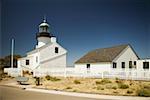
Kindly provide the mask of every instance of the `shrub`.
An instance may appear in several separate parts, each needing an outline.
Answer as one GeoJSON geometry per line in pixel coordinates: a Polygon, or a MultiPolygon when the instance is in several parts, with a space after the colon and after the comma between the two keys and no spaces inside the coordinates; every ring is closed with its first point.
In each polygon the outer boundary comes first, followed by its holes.
{"type": "Polygon", "coordinates": [[[127,90],[127,94],[132,94],[134,92],[131,90],[127,90]]]}
{"type": "Polygon", "coordinates": [[[101,84],[101,81],[96,81],[95,83],[98,85],[99,84],[101,84]]]}
{"type": "Polygon", "coordinates": [[[29,73],[28,69],[27,71],[23,71],[23,74],[29,74],[29,73]]]}
{"type": "Polygon", "coordinates": [[[60,90],[56,88],[53,90],[58,91],[60,90]]]}
{"type": "Polygon", "coordinates": [[[108,79],[102,79],[101,81],[97,81],[95,82],[98,86],[98,84],[102,84],[113,83],[108,79]]]}
{"type": "Polygon", "coordinates": [[[126,89],[130,87],[128,85],[123,83],[119,83],[118,85],[120,89],[126,89]]]}
{"type": "Polygon", "coordinates": [[[74,91],[73,89],[73,92],[77,92],[76,88],[74,91]]]}
{"type": "Polygon", "coordinates": [[[50,76],[48,75],[44,77],[48,80],[50,80],[50,76]]]}
{"type": "Polygon", "coordinates": [[[130,86],[135,84],[134,83],[132,80],[129,81],[130,85],[129,83],[130,86]]]}
{"type": "Polygon", "coordinates": [[[68,87],[70,86],[66,87],[66,89],[72,89],[72,87],[68,87]]]}
{"type": "Polygon", "coordinates": [[[0,82],[2,80],[1,76],[0,78],[0,82]]]}
{"type": "Polygon", "coordinates": [[[97,90],[104,90],[104,88],[100,86],[99,87],[98,85],[97,90]]]}
{"type": "Polygon", "coordinates": [[[150,91],[150,85],[144,85],[144,87],[143,85],[144,89],[149,89],[150,91]]]}
{"type": "Polygon", "coordinates": [[[109,83],[113,83],[108,79],[102,79],[101,82],[105,84],[109,83]]]}
{"type": "Polygon", "coordinates": [[[115,86],[113,86],[112,89],[116,90],[118,88],[115,86]]]}
{"type": "Polygon", "coordinates": [[[52,77],[48,75],[44,77],[47,78],[45,79],[52,81],[60,81],[61,79],[54,77],[52,77]]]}
{"type": "Polygon", "coordinates": [[[115,80],[119,80],[118,76],[117,78],[116,76],[115,80]]]}
{"type": "Polygon", "coordinates": [[[115,82],[118,83],[122,83],[122,80],[119,80],[119,78],[116,78],[115,82]]]}
{"type": "Polygon", "coordinates": [[[32,75],[33,75],[33,72],[30,72],[27,74],[32,75]]]}
{"type": "Polygon", "coordinates": [[[76,84],[80,84],[82,83],[78,80],[74,80],[74,83],[76,84]]]}
{"type": "Polygon", "coordinates": [[[150,90],[148,89],[140,88],[142,89],[137,90],[137,95],[139,96],[150,97],[150,90]]]}

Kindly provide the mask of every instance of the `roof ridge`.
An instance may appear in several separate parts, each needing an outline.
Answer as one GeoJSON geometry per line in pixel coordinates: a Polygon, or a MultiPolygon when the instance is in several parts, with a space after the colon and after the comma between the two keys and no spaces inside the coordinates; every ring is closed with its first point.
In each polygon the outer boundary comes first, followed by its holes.
{"type": "Polygon", "coordinates": [[[117,47],[124,46],[129,46],[131,44],[122,44],[113,46],[101,48],[94,49],[96,50],[99,49],[105,49],[117,47]]]}
{"type": "Polygon", "coordinates": [[[74,63],[87,63],[90,62],[88,63],[103,62],[110,62],[118,55],[127,47],[131,45],[128,44],[121,44],[123,45],[118,45],[110,47],[101,48],[90,51],[74,63]]]}

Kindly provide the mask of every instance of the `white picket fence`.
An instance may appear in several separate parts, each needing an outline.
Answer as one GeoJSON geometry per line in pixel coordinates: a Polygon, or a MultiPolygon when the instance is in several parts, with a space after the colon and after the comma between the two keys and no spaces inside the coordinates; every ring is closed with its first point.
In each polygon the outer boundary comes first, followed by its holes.
{"type": "MultiPolygon", "coordinates": [[[[129,70],[115,70],[100,72],[102,71],[96,72],[92,72],[89,70],[82,72],[76,71],[75,68],[56,68],[54,69],[35,69],[33,72],[33,76],[42,77],[46,76],[47,75],[54,76],[71,77],[80,77],[87,78],[85,77],[98,78],[118,78],[122,79],[139,80],[145,80],[150,81],[150,70],[135,70],[137,69],[129,70]]],[[[22,76],[22,70],[18,68],[5,68],[4,71],[5,73],[9,73],[7,74],[14,77],[18,76],[22,76]]]]}
{"type": "Polygon", "coordinates": [[[33,73],[34,75],[33,76],[43,77],[44,76],[48,75],[55,76],[70,77],[82,77],[87,78],[85,77],[98,78],[118,78],[123,79],[138,80],[146,80],[150,81],[150,71],[146,70],[148,71],[145,70],[145,71],[134,70],[136,69],[132,70],[126,70],[124,71],[120,70],[116,70],[101,72],[102,71],[98,72],[90,72],[90,70],[88,70],[84,72],[78,72],[73,68],[65,68],[63,69],[49,69],[45,70],[45,69],[34,70],[33,73]]]}

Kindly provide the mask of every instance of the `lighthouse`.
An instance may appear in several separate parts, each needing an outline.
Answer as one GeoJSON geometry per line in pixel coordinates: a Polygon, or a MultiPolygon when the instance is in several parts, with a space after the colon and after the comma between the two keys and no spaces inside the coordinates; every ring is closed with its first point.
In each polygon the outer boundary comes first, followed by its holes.
{"type": "Polygon", "coordinates": [[[36,33],[36,37],[37,43],[33,49],[31,51],[27,52],[26,56],[23,57],[18,60],[18,68],[20,68],[24,71],[27,71],[25,70],[32,72],[39,70],[41,73],[41,71],[45,72],[49,70],[49,71],[59,69],[59,70],[62,69],[66,68],[66,64],[67,50],[60,45],[56,40],[56,38],[52,33],[51,26],[47,21],[45,17],[42,22],[38,25],[38,32],[36,33]]]}

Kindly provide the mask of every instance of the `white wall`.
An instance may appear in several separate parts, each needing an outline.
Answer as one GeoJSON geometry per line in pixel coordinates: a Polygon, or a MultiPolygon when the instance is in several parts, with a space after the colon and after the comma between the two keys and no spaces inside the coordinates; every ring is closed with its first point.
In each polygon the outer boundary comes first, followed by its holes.
{"type": "Polygon", "coordinates": [[[24,57],[18,60],[18,67],[24,67],[28,69],[30,69],[32,70],[39,65],[39,52],[33,53],[33,54],[27,55],[27,57],[24,57]],[[26,60],[29,60],[29,65],[26,65],[26,60]],[[37,58],[36,58],[37,57],[37,58]],[[36,59],[37,59],[37,60],[36,59]],[[37,62],[38,61],[38,62],[37,62]]]}
{"type": "Polygon", "coordinates": [[[87,64],[90,64],[90,72],[98,73],[99,72],[110,71],[111,65],[111,63],[107,62],[109,63],[105,62],[107,63],[103,62],[105,63],[101,62],[103,63],[89,63],[79,64],[75,64],[75,71],[78,72],[84,72],[88,71],[87,66],[87,64]]]}
{"type": "Polygon", "coordinates": [[[41,49],[37,49],[36,52],[30,53],[28,53],[27,57],[26,57],[19,59],[18,64],[18,66],[23,67],[30,69],[32,69],[32,70],[38,67],[43,68],[58,67],[66,67],[66,55],[67,51],[58,44],[56,43],[52,43],[54,44],[51,44],[41,49]],[[58,49],[58,53],[55,53],[55,47],[56,47],[60,48],[58,49]],[[29,65],[26,65],[26,60],[29,60],[29,65]],[[39,59],[37,60],[36,61],[36,56],[39,59]]]}
{"type": "Polygon", "coordinates": [[[56,43],[51,44],[53,45],[48,46],[45,48],[40,50],[40,60],[41,62],[55,57],[59,56],[63,54],[66,54],[68,52],[66,50],[61,47],[61,46],[56,43]],[[55,53],[55,47],[58,47],[59,48],[58,53],[55,53]]]}
{"type": "Polygon", "coordinates": [[[40,63],[40,67],[38,68],[46,68],[44,69],[53,68],[63,68],[64,67],[65,69],[66,65],[66,54],[59,56],[52,59],[50,59],[40,63]]]}
{"type": "MultiPolygon", "coordinates": [[[[119,57],[117,57],[112,61],[117,63],[117,68],[115,69],[120,69],[118,70],[122,69],[122,62],[125,62],[125,69],[129,69],[129,61],[132,61],[132,65],[133,65],[135,60],[136,62],[138,58],[131,48],[129,46],[119,55],[117,56],[119,57]]],[[[112,66],[113,68],[113,63],[112,66]]]]}
{"type": "Polygon", "coordinates": [[[149,70],[150,72],[150,59],[145,59],[143,60],[137,60],[137,64],[138,68],[137,69],[142,71],[149,70]],[[143,69],[143,62],[149,62],[149,69],[143,69]]]}

